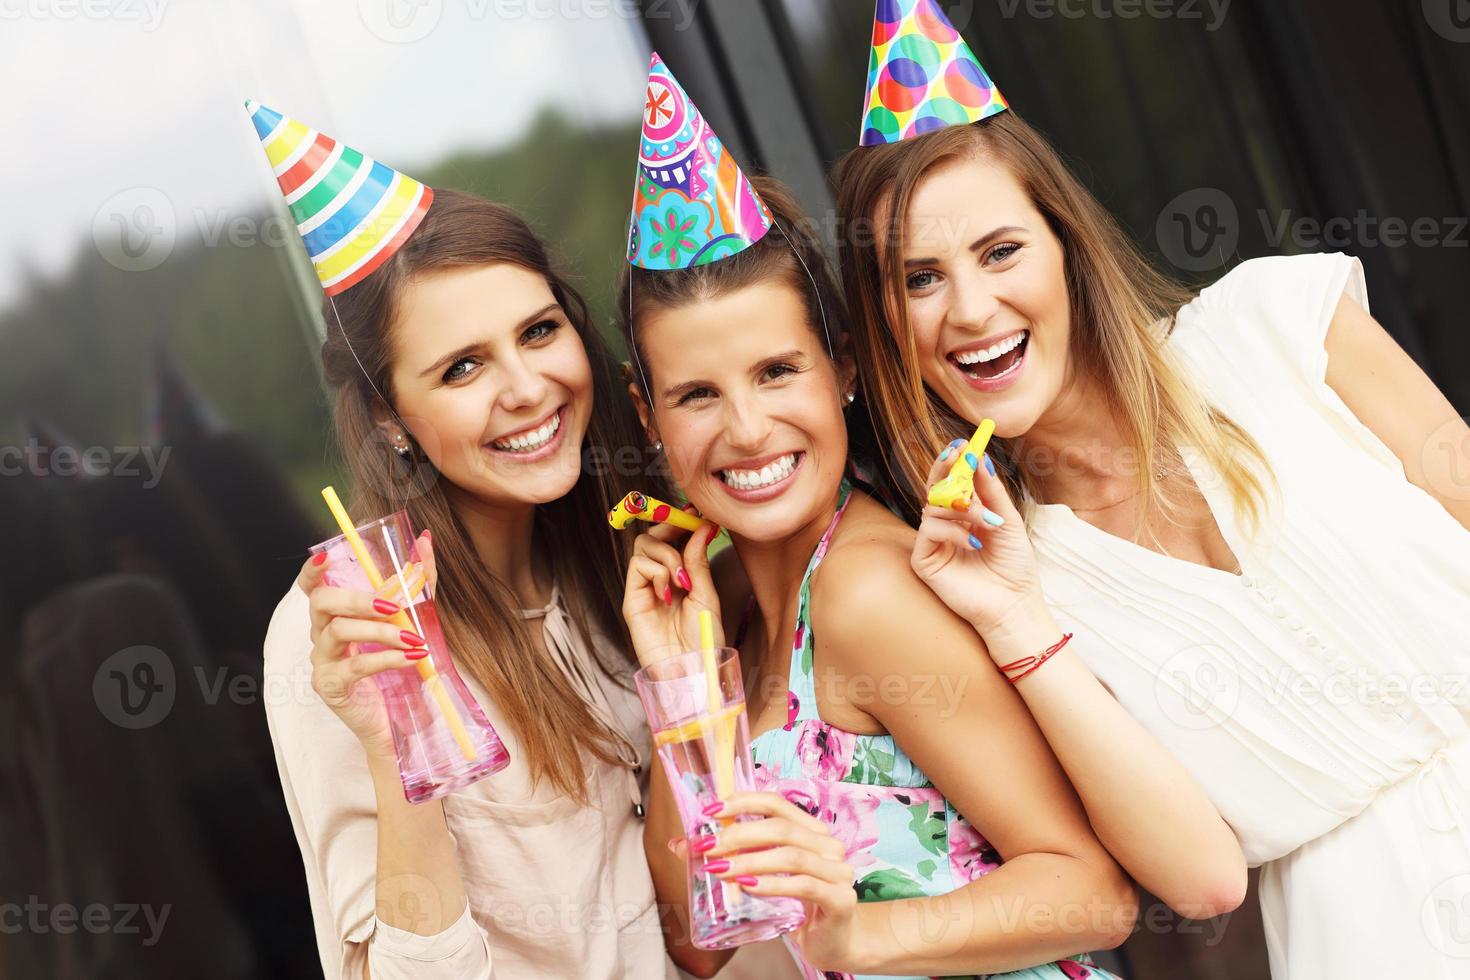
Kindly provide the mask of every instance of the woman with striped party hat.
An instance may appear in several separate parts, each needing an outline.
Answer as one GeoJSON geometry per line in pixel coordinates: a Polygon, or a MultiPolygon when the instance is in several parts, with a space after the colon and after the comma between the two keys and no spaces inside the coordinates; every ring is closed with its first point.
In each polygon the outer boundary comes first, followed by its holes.
{"type": "Polygon", "coordinates": [[[1348,255],[1277,256],[1245,262],[1195,297],[1155,270],[1044,138],[1008,108],[978,66],[961,73],[944,61],[963,41],[931,0],[881,0],[861,140],[836,169],[840,217],[875,231],[840,247],[859,361],[894,472],[922,517],[912,563],[936,593],[981,636],[996,666],[1008,674],[1075,783],[1103,842],[1139,883],[1186,917],[1210,917],[1237,907],[1245,893],[1247,863],[1259,867],[1267,950],[1275,979],[1408,977],[1445,980],[1465,974],[1464,897],[1470,893],[1470,710],[1457,692],[1467,662],[1462,624],[1470,620],[1470,512],[1461,475],[1470,465],[1470,427],[1368,313],[1362,266],[1348,255]],[[994,421],[993,465],[976,480],[980,504],[968,512],[919,507],[942,469],[933,454],[986,418],[994,421]],[[1073,641],[1038,668],[1011,672],[1067,634],[1073,641]],[[1005,518],[996,526],[981,519],[983,506],[1005,518]]]}
{"type": "Polygon", "coordinates": [[[248,103],[250,117],[327,297],[322,357],[339,444],[356,488],[353,516],[365,520],[406,508],[437,571],[438,613],[464,679],[509,748],[509,767],[432,803],[406,803],[385,711],[370,674],[412,665],[423,640],[390,624],[391,604],[321,584],[325,566],[308,562],[278,607],[265,642],[265,690],[293,692],[266,704],[284,794],[304,857],[324,973],[331,978],[578,978],[674,977],[663,943],[641,839],[649,735],[631,687],[627,635],[618,612],[624,546],[604,523],[606,503],[631,489],[617,473],[584,471],[583,452],[612,454],[635,437],[609,358],[581,299],[552,266],[546,247],[512,209],[459,192],[437,191],[259,103],[248,103]],[[349,655],[354,643],[381,643],[384,653],[349,655]]]}
{"type": "Polygon", "coordinates": [[[990,974],[1025,980],[1108,977],[1081,951],[1120,943],[1137,912],[1134,889],[1093,835],[1076,796],[1014,691],[988,667],[975,632],[946,609],[908,567],[914,532],[847,477],[854,382],[841,303],[823,252],[788,190],[770,178],[749,179],[656,54],[650,71],[620,312],[638,375],[630,388],[651,443],[663,449],[676,482],[708,523],[690,533],[665,524],[639,536],[628,574],[624,610],[639,660],[647,664],[695,647],[699,612],[715,613],[740,651],[759,792],[731,795],[713,815],[730,819],[717,834],[664,848],[682,827],[669,788],[655,779],[645,840],[661,902],[672,907],[670,951],[682,967],[711,976],[731,953],[694,949],[687,939],[687,852],[710,873],[753,895],[797,897],[806,904],[806,922],[785,938],[807,979],[990,974]],[[729,532],[739,567],[712,571],[705,551],[719,526],[729,532]],[[715,578],[742,572],[751,600],[722,610],[715,578]]]}

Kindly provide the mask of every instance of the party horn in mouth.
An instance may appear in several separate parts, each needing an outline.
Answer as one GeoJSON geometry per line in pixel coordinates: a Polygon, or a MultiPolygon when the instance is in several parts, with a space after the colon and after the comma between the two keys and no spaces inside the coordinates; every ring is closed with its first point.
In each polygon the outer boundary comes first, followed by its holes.
{"type": "Polygon", "coordinates": [[[633,490],[614,506],[608,516],[609,523],[614,529],[623,530],[635,519],[655,523],[668,523],[685,530],[693,531],[708,523],[702,519],[654,498],[633,490]]]}
{"type": "Polygon", "coordinates": [[[995,430],[995,421],[985,418],[951,467],[949,475],[930,488],[927,502],[932,506],[948,508],[963,511],[968,510],[974,498],[974,477],[980,465],[980,459],[995,430]]]}

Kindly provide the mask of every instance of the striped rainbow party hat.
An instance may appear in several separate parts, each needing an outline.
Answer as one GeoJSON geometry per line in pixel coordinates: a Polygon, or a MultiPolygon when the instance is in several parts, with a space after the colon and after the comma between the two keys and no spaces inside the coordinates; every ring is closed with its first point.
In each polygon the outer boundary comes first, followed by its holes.
{"type": "Polygon", "coordinates": [[[642,133],[628,240],[628,261],[639,268],[666,271],[706,264],[737,254],[761,239],[770,230],[773,218],[738,164],[657,53],[653,53],[646,87],[642,133]]]}
{"type": "Polygon", "coordinates": [[[877,0],[866,98],[859,145],[869,146],[896,142],[949,126],[970,124],[1006,110],[1009,106],[965,41],[934,0],[877,0]]]}
{"type": "Polygon", "coordinates": [[[422,220],[432,202],[433,190],[312,128],[250,99],[244,104],[327,296],[336,296],[368,276],[396,252],[422,220]]]}

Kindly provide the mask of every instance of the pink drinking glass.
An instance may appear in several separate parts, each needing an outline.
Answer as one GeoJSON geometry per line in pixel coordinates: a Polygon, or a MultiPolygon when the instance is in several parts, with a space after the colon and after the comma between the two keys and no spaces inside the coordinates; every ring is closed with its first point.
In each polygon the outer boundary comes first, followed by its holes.
{"type": "MultiPolygon", "coordinates": [[[[373,676],[386,707],[406,799],[414,804],[442,797],[504,768],[510,760],[505,747],[455,668],[438,619],[431,588],[424,576],[406,510],[356,527],[374,568],[366,569],[344,534],[311,547],[311,553],[329,555],[324,581],[331,586],[370,593],[400,605],[402,611],[389,621],[426,639],[429,655],[416,665],[381,672],[373,676]],[[374,574],[383,584],[375,587],[374,574]]],[[[361,654],[384,650],[380,644],[355,644],[361,654]]]]}
{"type": "MultiPolygon", "coordinates": [[[[735,792],[754,791],[753,767],[739,659],[736,651],[727,647],[714,653],[718,690],[712,698],[704,654],[696,650],[646,666],[635,674],[636,685],[651,726],[654,743],[677,803],[685,833],[689,839],[717,832],[723,821],[703,814],[703,808],[735,792]]],[[[690,931],[693,945],[705,949],[723,949],[773,938],[798,928],[806,920],[803,904],[795,898],[756,896],[705,871],[706,857],[691,853],[689,861],[690,931]]]]}

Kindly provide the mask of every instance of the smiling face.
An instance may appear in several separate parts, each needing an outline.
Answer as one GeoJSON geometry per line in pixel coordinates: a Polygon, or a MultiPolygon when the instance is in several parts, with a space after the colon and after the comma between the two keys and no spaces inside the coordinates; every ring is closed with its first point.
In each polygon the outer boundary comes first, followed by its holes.
{"type": "Polygon", "coordinates": [[[998,436],[1012,438],[1026,433],[1060,397],[1068,378],[1071,319],[1062,245],[1018,181],[1006,167],[969,154],[940,164],[927,173],[912,197],[906,222],[903,254],[907,310],[924,382],[962,417],[975,422],[987,417],[996,420],[998,436]]]}
{"type": "Polygon", "coordinates": [[[454,488],[489,504],[546,503],[567,495],[579,478],[581,447],[592,413],[593,381],[585,347],[543,276],[512,264],[501,263],[440,270],[409,282],[400,296],[393,327],[392,389],[396,408],[424,453],[454,488]]]}
{"type": "Polygon", "coordinates": [[[808,320],[800,295],[784,282],[768,281],[674,308],[654,308],[640,318],[637,341],[653,386],[652,426],[662,441],[674,479],[704,516],[749,540],[779,541],[829,513],[845,467],[847,443],[842,397],[851,378],[834,364],[808,320]]]}

